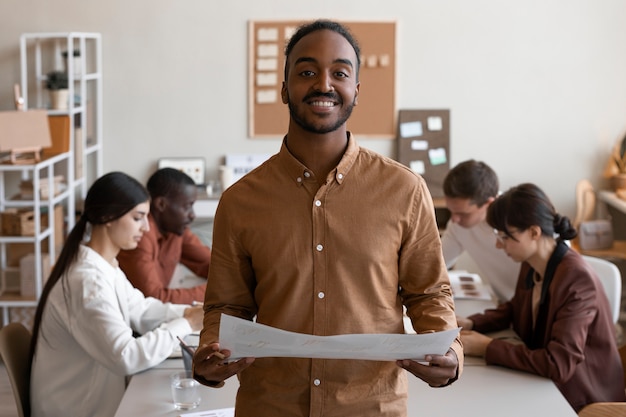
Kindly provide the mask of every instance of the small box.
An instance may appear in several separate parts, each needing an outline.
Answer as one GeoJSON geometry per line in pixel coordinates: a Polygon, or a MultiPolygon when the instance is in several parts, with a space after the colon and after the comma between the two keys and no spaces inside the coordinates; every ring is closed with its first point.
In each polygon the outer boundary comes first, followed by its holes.
{"type": "Polygon", "coordinates": [[[66,115],[61,116],[48,116],[48,120],[51,142],[51,146],[42,148],[44,156],[50,156],[62,153],[69,152],[70,134],[70,117],[66,115]]]}
{"type": "MultiPolygon", "coordinates": [[[[34,236],[34,211],[31,209],[18,209],[12,208],[0,213],[1,229],[2,235],[9,236],[34,236]]],[[[64,233],[63,220],[63,206],[57,205],[54,210],[55,232],[55,246],[59,243],[58,239],[63,237],[64,233]]],[[[48,212],[41,212],[41,229],[48,228],[48,212]]]]}
{"type": "MultiPolygon", "coordinates": [[[[20,182],[20,198],[23,199],[30,200],[34,198],[34,188],[32,180],[26,180],[20,182]]],[[[50,194],[48,178],[40,178],[39,184],[40,198],[45,200],[49,198],[50,194]]],[[[65,176],[59,175],[53,177],[53,195],[57,195],[64,190],[66,186],[63,182],[65,176]]]]}
{"type": "MultiPolygon", "coordinates": [[[[28,297],[36,297],[35,284],[35,256],[33,252],[20,259],[20,295],[28,297]]],[[[50,274],[50,256],[46,253],[41,253],[42,287],[47,280],[50,274]]]]}
{"type": "MultiPolygon", "coordinates": [[[[1,225],[2,235],[9,236],[34,236],[34,211],[31,209],[8,209],[1,213],[1,219],[2,227],[1,225]]],[[[43,221],[41,227],[44,228],[43,221]]]]}

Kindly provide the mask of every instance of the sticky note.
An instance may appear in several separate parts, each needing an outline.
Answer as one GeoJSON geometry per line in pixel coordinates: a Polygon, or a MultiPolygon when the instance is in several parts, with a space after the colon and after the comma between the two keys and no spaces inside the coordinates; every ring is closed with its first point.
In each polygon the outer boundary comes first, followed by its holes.
{"type": "Polygon", "coordinates": [[[278,62],[276,58],[261,58],[256,60],[256,69],[259,71],[276,71],[278,68],[278,62]]]}
{"type": "Polygon", "coordinates": [[[256,76],[256,85],[259,86],[275,86],[277,83],[277,74],[274,72],[269,72],[267,73],[257,73],[256,76]]]}
{"type": "Polygon", "coordinates": [[[427,150],[428,148],[428,141],[424,140],[412,140],[411,143],[411,149],[414,150],[427,150]]]}
{"type": "Polygon", "coordinates": [[[427,122],[428,130],[433,131],[438,131],[442,130],[442,121],[441,117],[437,116],[432,116],[427,118],[427,122]]]}
{"type": "Polygon", "coordinates": [[[284,30],[284,37],[286,41],[290,39],[293,35],[296,32],[297,28],[296,26],[286,26],[284,30]]]}
{"type": "Polygon", "coordinates": [[[422,136],[423,132],[422,123],[418,121],[414,122],[401,123],[400,127],[400,133],[401,137],[411,137],[422,136]]]}
{"type": "Polygon", "coordinates": [[[262,90],[258,90],[256,93],[256,99],[257,103],[262,104],[273,103],[277,102],[277,94],[276,90],[272,89],[264,89],[262,90]]]}
{"type": "Polygon", "coordinates": [[[371,55],[367,56],[365,61],[367,67],[374,68],[378,65],[378,57],[375,55],[371,55]]]}
{"type": "Polygon", "coordinates": [[[410,161],[409,166],[411,170],[418,174],[423,175],[425,172],[425,165],[423,161],[421,160],[418,160],[414,161],[410,161]]]}
{"type": "Polygon", "coordinates": [[[257,40],[260,41],[278,41],[278,29],[276,28],[259,28],[257,32],[257,40]]]}
{"type": "Polygon", "coordinates": [[[257,47],[257,56],[260,57],[277,57],[278,55],[278,45],[276,44],[259,44],[257,47]]]}
{"type": "Polygon", "coordinates": [[[445,148],[434,148],[436,149],[431,149],[428,151],[429,159],[431,165],[439,165],[443,164],[447,162],[447,158],[445,148]]]}

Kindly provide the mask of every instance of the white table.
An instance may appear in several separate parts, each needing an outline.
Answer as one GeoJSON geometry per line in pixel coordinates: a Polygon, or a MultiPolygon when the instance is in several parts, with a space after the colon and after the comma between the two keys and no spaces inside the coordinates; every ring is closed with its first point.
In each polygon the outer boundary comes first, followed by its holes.
{"type": "MultiPolygon", "coordinates": [[[[450,417],[451,416],[475,417],[504,416],[511,417],[546,416],[573,417],[577,416],[551,380],[530,374],[495,366],[486,366],[484,361],[476,358],[467,358],[463,374],[460,379],[448,387],[442,388],[432,388],[412,375],[408,374],[408,416],[450,417]]],[[[169,374],[183,367],[182,359],[169,359],[157,367],[133,376],[115,416],[122,417],[149,416],[153,417],[164,416],[174,417],[180,415],[180,411],[174,411],[169,384],[169,374]]],[[[222,388],[217,389],[201,386],[202,402],[194,411],[212,410],[234,406],[238,382],[236,377],[231,377],[222,388]]],[[[466,316],[493,306],[493,302],[486,300],[456,300],[457,315],[466,316]]]]}
{"type": "MultiPolygon", "coordinates": [[[[573,417],[577,415],[550,380],[533,375],[495,366],[475,365],[466,365],[464,372],[460,379],[448,387],[442,388],[431,388],[415,377],[408,375],[408,416],[448,417],[453,416],[474,417],[504,416],[511,417],[546,416],[573,417]]],[[[182,359],[169,359],[161,366],[133,376],[115,417],[158,416],[177,416],[181,413],[173,409],[168,375],[182,366],[182,359]]],[[[201,386],[202,402],[194,411],[210,410],[234,406],[238,382],[236,377],[229,378],[224,387],[217,389],[201,386]]]]}

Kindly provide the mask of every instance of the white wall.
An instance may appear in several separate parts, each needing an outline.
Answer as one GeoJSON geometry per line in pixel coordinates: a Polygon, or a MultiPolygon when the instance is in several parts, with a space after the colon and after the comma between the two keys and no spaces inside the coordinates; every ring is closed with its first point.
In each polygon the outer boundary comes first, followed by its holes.
{"type": "MultiPolygon", "coordinates": [[[[202,0],[1,0],[0,5],[0,110],[12,109],[12,85],[19,80],[19,35],[24,32],[51,31],[86,31],[103,33],[105,170],[122,170],[144,181],[162,156],[205,156],[211,176],[215,176],[223,154],[234,152],[276,152],[281,140],[263,140],[247,138],[247,21],[258,20],[332,18],[340,20],[397,20],[397,108],[451,108],[451,164],[473,157],[488,162],[499,174],[503,189],[524,181],[536,182],[546,190],[562,214],[574,215],[574,186],[578,179],[588,177],[599,187],[607,185],[600,175],[613,143],[626,132],[626,0],[531,0],[514,2],[497,0],[387,0],[383,2],[358,0],[302,2],[290,0],[259,0],[222,2],[202,0]]],[[[389,156],[395,156],[394,140],[363,139],[360,144],[389,156]]]]}

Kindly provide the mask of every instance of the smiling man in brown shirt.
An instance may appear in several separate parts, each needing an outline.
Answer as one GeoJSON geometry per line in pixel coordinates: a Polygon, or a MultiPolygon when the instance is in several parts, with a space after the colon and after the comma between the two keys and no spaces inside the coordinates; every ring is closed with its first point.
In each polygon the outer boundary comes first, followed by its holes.
{"type": "Polygon", "coordinates": [[[394,362],[292,358],[247,358],[224,365],[215,353],[219,350],[219,320],[222,313],[247,319],[289,331],[323,336],[343,334],[403,333],[403,304],[418,334],[457,328],[452,299],[430,195],[423,179],[399,163],[359,147],[345,126],[358,97],[359,47],[344,26],[328,21],[318,21],[300,28],[287,45],[282,100],[290,109],[290,126],[279,153],[223,193],[215,218],[212,260],[205,300],[204,329],[194,363],[196,379],[208,385],[218,386],[227,378],[239,372],[240,384],[236,405],[237,416],[406,416],[407,383],[404,368],[432,386],[445,386],[459,377],[463,355],[458,339],[445,356],[432,355],[429,366],[406,360],[394,362]]]}

